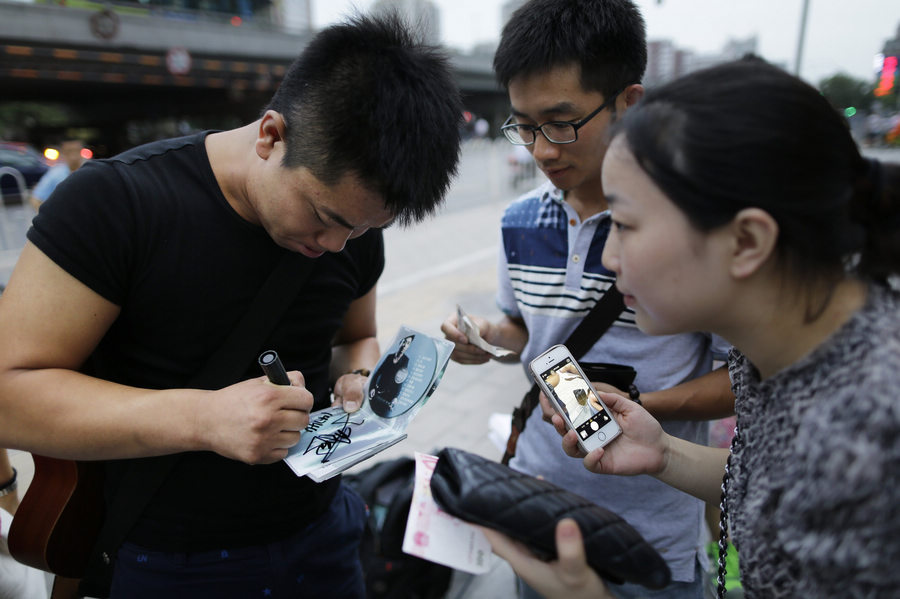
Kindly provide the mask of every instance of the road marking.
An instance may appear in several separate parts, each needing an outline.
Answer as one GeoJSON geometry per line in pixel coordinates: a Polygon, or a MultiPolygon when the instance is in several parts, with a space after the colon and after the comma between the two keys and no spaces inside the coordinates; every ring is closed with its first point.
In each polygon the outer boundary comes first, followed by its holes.
{"type": "Polygon", "coordinates": [[[473,263],[496,257],[498,249],[496,245],[485,248],[437,265],[433,268],[425,269],[412,274],[379,284],[377,291],[377,296],[384,296],[405,289],[429,279],[442,276],[465,267],[473,263]]]}

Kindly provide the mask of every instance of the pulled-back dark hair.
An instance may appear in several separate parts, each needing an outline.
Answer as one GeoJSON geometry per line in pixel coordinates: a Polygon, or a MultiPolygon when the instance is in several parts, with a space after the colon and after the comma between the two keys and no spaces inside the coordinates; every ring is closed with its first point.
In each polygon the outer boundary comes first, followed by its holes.
{"type": "Polygon", "coordinates": [[[458,165],[460,146],[459,128],[463,106],[444,53],[418,39],[395,12],[378,16],[354,16],[344,23],[328,27],[317,34],[290,68],[267,108],[281,113],[287,125],[285,167],[305,166],[319,179],[330,186],[349,173],[357,175],[365,185],[384,196],[386,207],[401,225],[417,221],[434,212],[443,199],[458,165]]]}
{"type": "Polygon", "coordinates": [[[699,230],[707,231],[730,222],[740,209],[758,207],[771,215],[780,227],[775,256],[791,275],[812,283],[829,285],[850,269],[869,279],[883,282],[900,268],[900,167],[863,159],[844,119],[814,87],[754,56],[690,74],[648,93],[619,123],[628,146],[642,168],[699,230]]]}
{"type": "Polygon", "coordinates": [[[531,0],[516,11],[503,29],[499,46],[495,54],[493,65],[498,82],[507,89],[512,78],[532,75],[570,64],[578,64],[581,69],[581,84],[584,90],[602,92],[606,98],[630,84],[640,83],[646,68],[647,58],[645,23],[637,7],[629,0],[531,0]]]}

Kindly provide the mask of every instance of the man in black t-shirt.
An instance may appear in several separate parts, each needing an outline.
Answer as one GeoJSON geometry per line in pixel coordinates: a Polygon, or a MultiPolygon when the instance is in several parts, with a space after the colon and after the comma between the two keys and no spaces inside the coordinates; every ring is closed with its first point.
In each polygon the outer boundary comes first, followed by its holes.
{"type": "Polygon", "coordinates": [[[120,597],[363,597],[357,547],[366,511],[360,499],[334,479],[319,485],[295,476],[281,460],[300,439],[310,411],[329,405],[328,387],[349,412],[361,405],[365,378],[353,371],[372,368],[381,354],[375,332],[375,285],[385,264],[381,229],[394,222],[413,223],[434,212],[447,189],[458,162],[461,103],[444,55],[418,42],[397,17],[359,17],[321,31],[305,49],[258,120],[240,128],[151,143],[106,160],[93,160],[66,179],[42,206],[0,305],[0,445],[67,459],[107,460],[108,493],[143,458],[180,454],[121,546],[113,549],[112,593],[120,597]],[[277,349],[289,372],[290,386],[269,385],[253,361],[211,390],[191,389],[192,380],[242,319],[274,266],[286,255],[311,262],[311,272],[259,349],[277,349]]]}

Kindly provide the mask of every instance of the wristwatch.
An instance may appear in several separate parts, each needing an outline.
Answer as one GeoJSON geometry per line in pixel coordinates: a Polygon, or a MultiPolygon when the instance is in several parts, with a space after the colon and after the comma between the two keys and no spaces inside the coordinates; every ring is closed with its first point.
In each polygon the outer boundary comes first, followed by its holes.
{"type": "Polygon", "coordinates": [[[640,399],[640,393],[637,387],[633,384],[630,384],[628,392],[630,399],[639,405],[642,405],[642,401],[640,399]]]}
{"type": "Polygon", "coordinates": [[[14,493],[17,489],[17,470],[13,467],[13,475],[11,479],[5,483],[0,486],[0,497],[2,497],[14,493]]]}

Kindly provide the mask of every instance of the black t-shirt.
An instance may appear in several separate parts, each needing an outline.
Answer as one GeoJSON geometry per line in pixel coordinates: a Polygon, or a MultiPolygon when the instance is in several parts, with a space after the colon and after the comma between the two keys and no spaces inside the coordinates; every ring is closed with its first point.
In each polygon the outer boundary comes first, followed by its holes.
{"type": "MultiPolygon", "coordinates": [[[[229,205],[217,185],[204,147],[205,133],[143,145],[111,159],[89,161],[60,184],[35,218],[27,237],[53,261],[97,293],[121,307],[121,313],[85,365],[84,370],[100,378],[138,387],[158,389],[183,387],[222,344],[285,251],[274,243],[262,228],[243,220],[229,205]]],[[[207,452],[184,453],[129,538],[151,548],[176,550],[205,549],[261,543],[290,535],[322,514],[336,490],[337,478],[320,485],[294,475],[284,462],[263,466],[250,466],[207,452]]],[[[372,230],[348,243],[341,253],[328,253],[315,260],[311,274],[280,324],[260,349],[276,349],[288,370],[301,370],[318,408],[326,406],[331,343],[351,302],[371,290],[385,266],[381,230],[372,230]]],[[[234,376],[233,382],[262,375],[255,361],[234,376]]]]}

